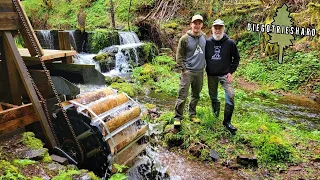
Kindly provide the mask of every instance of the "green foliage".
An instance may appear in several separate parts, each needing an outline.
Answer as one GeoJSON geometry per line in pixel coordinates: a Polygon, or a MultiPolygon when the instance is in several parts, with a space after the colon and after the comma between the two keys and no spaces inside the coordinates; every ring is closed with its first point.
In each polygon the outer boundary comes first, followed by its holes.
{"type": "Polygon", "coordinates": [[[140,9],[144,8],[145,7],[150,6],[156,1],[152,0],[143,0],[145,1],[137,0],[131,0],[130,15],[128,10],[130,5],[130,1],[126,0],[118,0],[117,3],[115,10],[116,17],[120,20],[124,22],[127,22],[128,16],[129,15],[129,21],[132,22],[134,17],[134,13],[140,9]]]}
{"type": "Polygon", "coordinates": [[[41,149],[43,146],[42,141],[36,138],[35,139],[35,134],[32,132],[24,132],[22,136],[22,143],[28,147],[34,149],[41,149]]]}
{"type": "Polygon", "coordinates": [[[2,160],[0,160],[0,180],[22,180],[27,179],[22,175],[21,175],[18,168],[10,164],[10,162],[2,160]]]}
{"type": "Polygon", "coordinates": [[[96,53],[100,50],[106,47],[119,44],[119,39],[118,32],[113,30],[103,29],[98,29],[93,32],[93,35],[89,43],[91,48],[92,53],[96,53]]]}
{"type": "Polygon", "coordinates": [[[111,180],[124,180],[128,178],[125,174],[122,173],[123,170],[127,168],[128,168],[128,167],[124,165],[114,164],[113,165],[114,167],[117,171],[118,172],[114,174],[108,179],[111,180]]]}
{"type": "Polygon", "coordinates": [[[141,51],[139,51],[139,56],[140,56],[146,61],[144,62],[149,62],[156,57],[159,53],[158,47],[153,43],[151,42],[147,42],[142,45],[143,46],[141,46],[137,48],[141,48],[143,49],[141,53],[141,51]]]}
{"type": "Polygon", "coordinates": [[[54,180],[62,180],[60,179],[68,180],[72,180],[73,175],[77,175],[81,174],[81,171],[77,170],[67,170],[69,171],[62,172],[60,173],[56,176],[51,179],[54,180]]]}
{"type": "Polygon", "coordinates": [[[16,159],[12,161],[13,165],[18,166],[24,166],[32,164],[35,164],[37,162],[32,160],[26,159],[16,159]]]}
{"type": "Polygon", "coordinates": [[[124,82],[122,83],[113,83],[109,86],[115,89],[117,89],[120,91],[118,92],[123,92],[128,94],[128,95],[132,97],[136,95],[137,95],[142,92],[141,88],[140,88],[134,84],[124,82]]]}

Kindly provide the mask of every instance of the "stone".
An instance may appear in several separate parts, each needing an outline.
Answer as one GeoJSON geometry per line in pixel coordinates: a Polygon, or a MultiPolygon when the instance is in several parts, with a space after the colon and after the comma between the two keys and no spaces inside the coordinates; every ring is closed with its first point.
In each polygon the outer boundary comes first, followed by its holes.
{"type": "Polygon", "coordinates": [[[40,148],[42,149],[31,149],[25,152],[25,154],[24,158],[28,159],[37,160],[41,160],[45,155],[48,151],[48,149],[44,148],[40,148]]]}
{"type": "Polygon", "coordinates": [[[217,151],[213,150],[210,150],[210,156],[214,162],[218,161],[218,159],[219,155],[217,151]]]}
{"type": "Polygon", "coordinates": [[[59,163],[64,165],[68,165],[69,164],[68,159],[57,155],[52,154],[54,155],[51,155],[52,160],[59,163]]]}
{"type": "Polygon", "coordinates": [[[196,157],[200,157],[201,153],[201,149],[204,147],[200,144],[194,144],[196,145],[192,145],[189,149],[189,153],[194,156],[196,157]]]}

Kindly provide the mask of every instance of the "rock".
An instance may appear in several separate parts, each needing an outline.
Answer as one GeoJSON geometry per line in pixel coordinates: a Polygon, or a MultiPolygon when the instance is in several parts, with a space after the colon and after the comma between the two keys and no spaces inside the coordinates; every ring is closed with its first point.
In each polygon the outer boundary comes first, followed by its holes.
{"type": "Polygon", "coordinates": [[[245,155],[239,155],[241,156],[237,156],[237,163],[242,165],[245,166],[258,167],[258,162],[256,157],[255,156],[245,155]]]}
{"type": "Polygon", "coordinates": [[[170,133],[165,134],[165,140],[168,146],[171,147],[176,147],[181,145],[185,142],[184,141],[182,137],[177,135],[170,132],[170,133]]]}
{"type": "Polygon", "coordinates": [[[40,148],[42,149],[31,149],[25,152],[25,154],[24,158],[29,159],[35,160],[39,160],[43,159],[43,158],[48,151],[48,149],[44,148],[40,148]]]}
{"type": "Polygon", "coordinates": [[[64,171],[67,169],[66,167],[58,163],[54,162],[49,164],[48,164],[46,168],[51,171],[57,172],[64,171]]]}
{"type": "Polygon", "coordinates": [[[54,154],[50,156],[52,159],[54,161],[64,165],[68,165],[69,164],[68,159],[65,158],[57,155],[55,155],[54,154]]]}
{"type": "Polygon", "coordinates": [[[214,162],[218,161],[218,159],[219,155],[217,151],[213,150],[210,150],[210,156],[214,162]]]}

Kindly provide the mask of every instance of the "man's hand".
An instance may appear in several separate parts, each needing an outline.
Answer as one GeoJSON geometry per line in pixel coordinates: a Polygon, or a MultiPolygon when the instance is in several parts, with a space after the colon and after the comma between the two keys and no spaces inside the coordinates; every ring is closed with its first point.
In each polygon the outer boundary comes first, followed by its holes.
{"type": "Polygon", "coordinates": [[[230,73],[229,72],[226,76],[228,84],[229,83],[233,82],[232,81],[232,74],[230,73]]]}

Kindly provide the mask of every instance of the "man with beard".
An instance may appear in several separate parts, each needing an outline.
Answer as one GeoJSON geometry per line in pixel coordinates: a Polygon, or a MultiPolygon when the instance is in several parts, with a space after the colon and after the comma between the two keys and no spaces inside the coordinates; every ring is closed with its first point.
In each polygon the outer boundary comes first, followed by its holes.
{"type": "Polygon", "coordinates": [[[205,36],[201,31],[203,24],[203,17],[200,15],[194,15],[191,20],[190,27],[192,28],[187,33],[180,38],[177,50],[176,57],[177,65],[181,72],[180,87],[179,85],[178,97],[175,105],[174,128],[179,129],[181,124],[180,124],[183,117],[183,111],[190,86],[191,86],[191,96],[189,106],[189,116],[192,121],[199,123],[200,121],[196,116],[196,108],[198,101],[201,97],[199,95],[202,89],[203,83],[203,72],[205,64],[205,53],[204,55],[206,39],[205,36]]]}
{"type": "Polygon", "coordinates": [[[207,64],[206,68],[208,79],[208,83],[209,93],[212,105],[214,116],[219,117],[220,107],[220,102],[218,99],[218,83],[220,82],[225,92],[225,97],[226,101],[225,105],[223,125],[233,134],[235,134],[237,130],[231,123],[231,118],[233,113],[234,107],[234,90],[232,82],[232,73],[235,72],[238,66],[240,58],[236,45],[233,40],[229,39],[229,37],[224,33],[225,29],[224,22],[219,19],[214,21],[212,28],[212,37],[207,40],[205,49],[206,59],[207,64]]]}

